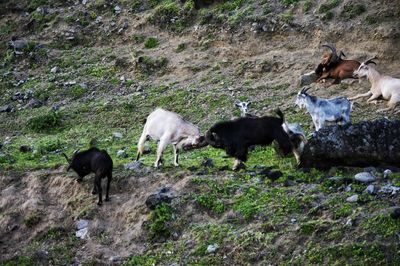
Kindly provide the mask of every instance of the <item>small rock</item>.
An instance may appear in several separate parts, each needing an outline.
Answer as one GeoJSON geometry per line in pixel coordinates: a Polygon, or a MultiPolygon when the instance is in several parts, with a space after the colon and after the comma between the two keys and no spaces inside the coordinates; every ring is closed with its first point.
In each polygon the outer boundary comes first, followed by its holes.
{"type": "Polygon", "coordinates": [[[300,76],[299,86],[304,86],[312,84],[317,78],[318,78],[316,73],[313,71],[311,72],[300,76]]]}
{"type": "Polygon", "coordinates": [[[383,176],[384,178],[388,178],[389,176],[392,172],[390,169],[386,169],[383,173],[384,175],[383,176]]]}
{"type": "Polygon", "coordinates": [[[354,195],[353,195],[347,198],[346,201],[348,202],[352,202],[350,203],[354,202],[357,202],[358,200],[358,195],[356,194],[354,195]]]}
{"type": "Polygon", "coordinates": [[[213,160],[210,158],[204,157],[202,162],[201,165],[205,167],[213,167],[214,165],[213,160]]]}
{"type": "Polygon", "coordinates": [[[390,217],[394,219],[400,219],[400,207],[396,207],[390,214],[390,217]]]}
{"type": "Polygon", "coordinates": [[[124,150],[118,150],[117,153],[118,158],[119,157],[126,158],[127,156],[126,151],[124,150]]]}
{"type": "Polygon", "coordinates": [[[123,138],[123,135],[121,133],[117,132],[113,132],[112,135],[114,138],[119,139],[123,138]]]}
{"type": "Polygon", "coordinates": [[[339,182],[343,180],[343,178],[339,176],[334,176],[330,177],[327,179],[335,182],[339,182]]]}
{"type": "Polygon", "coordinates": [[[371,195],[375,195],[377,191],[376,187],[375,186],[371,184],[372,185],[368,185],[366,189],[365,188],[364,192],[369,194],[371,195]]]}
{"type": "Polygon", "coordinates": [[[88,228],[83,228],[83,229],[76,231],[76,237],[80,238],[81,239],[85,239],[87,235],[88,231],[88,228]]]}
{"type": "Polygon", "coordinates": [[[354,177],[355,180],[363,183],[368,183],[372,182],[376,180],[376,177],[370,173],[368,172],[363,172],[356,174],[354,177]]]}
{"type": "Polygon", "coordinates": [[[1,107],[0,108],[0,113],[4,112],[8,113],[16,111],[15,110],[12,105],[9,104],[1,107]]]}
{"type": "Polygon", "coordinates": [[[349,185],[345,187],[345,191],[348,192],[352,190],[351,184],[349,184],[349,185]]]}
{"type": "Polygon", "coordinates": [[[378,191],[386,194],[390,194],[393,195],[397,194],[398,191],[400,191],[400,187],[397,187],[390,184],[387,185],[382,187],[382,188],[378,191]]]}
{"type": "Polygon", "coordinates": [[[135,162],[124,164],[124,169],[127,170],[136,170],[134,171],[140,170],[141,166],[142,168],[143,163],[140,161],[135,161],[135,162]]]}
{"type": "Polygon", "coordinates": [[[207,250],[208,253],[213,253],[219,248],[218,244],[214,244],[212,245],[208,245],[207,250]]]}
{"type": "Polygon", "coordinates": [[[24,152],[23,153],[31,151],[31,147],[30,147],[26,145],[21,145],[19,148],[20,152],[24,152]]]}
{"type": "Polygon", "coordinates": [[[353,224],[352,218],[351,220],[350,218],[347,220],[345,225],[348,226],[352,226],[353,224]]]}
{"type": "Polygon", "coordinates": [[[57,73],[61,70],[60,69],[58,66],[54,66],[56,67],[51,68],[50,72],[53,73],[57,73]]]}
{"type": "Polygon", "coordinates": [[[296,218],[292,218],[290,221],[292,222],[290,223],[294,223],[293,224],[297,222],[297,219],[296,218]]]}
{"type": "Polygon", "coordinates": [[[55,111],[60,109],[60,105],[56,103],[53,103],[51,107],[53,111],[54,109],[55,111]]]}
{"type": "Polygon", "coordinates": [[[152,194],[147,198],[145,202],[146,206],[150,209],[155,209],[156,206],[164,202],[170,203],[175,196],[174,195],[170,187],[165,187],[163,188],[162,188],[158,191],[152,194]]]}
{"type": "Polygon", "coordinates": [[[121,7],[117,5],[117,6],[114,7],[114,10],[116,14],[120,14],[122,10],[122,8],[121,7]]]}
{"type": "Polygon", "coordinates": [[[41,101],[34,98],[30,99],[28,103],[25,106],[25,108],[37,108],[43,105],[43,103],[41,101]]]}
{"type": "Polygon", "coordinates": [[[87,220],[81,219],[76,223],[77,230],[80,230],[88,227],[89,223],[87,220]]]}

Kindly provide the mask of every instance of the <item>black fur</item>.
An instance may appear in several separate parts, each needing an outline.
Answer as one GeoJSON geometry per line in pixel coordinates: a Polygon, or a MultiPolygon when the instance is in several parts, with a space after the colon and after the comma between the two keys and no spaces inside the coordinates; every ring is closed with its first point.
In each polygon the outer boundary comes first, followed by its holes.
{"type": "Polygon", "coordinates": [[[102,194],[101,179],[107,177],[107,181],[106,196],[105,201],[109,201],[109,191],[110,183],[112,178],[113,162],[111,158],[108,153],[104,150],[100,150],[95,147],[93,147],[85,151],[75,153],[72,158],[68,167],[67,172],[71,168],[77,173],[79,177],[78,181],[82,181],[83,177],[93,172],[95,174],[93,194],[98,192],[99,196],[98,206],[102,204],[102,194]]]}
{"type": "Polygon", "coordinates": [[[249,146],[256,145],[269,145],[275,140],[277,141],[282,152],[285,155],[292,151],[292,147],[288,135],[281,126],[284,120],[283,114],[278,109],[279,118],[266,116],[262,117],[256,117],[252,118],[244,117],[229,121],[220,122],[211,127],[206,134],[206,140],[212,147],[224,149],[228,155],[244,162],[247,160],[248,150],[249,146]]]}

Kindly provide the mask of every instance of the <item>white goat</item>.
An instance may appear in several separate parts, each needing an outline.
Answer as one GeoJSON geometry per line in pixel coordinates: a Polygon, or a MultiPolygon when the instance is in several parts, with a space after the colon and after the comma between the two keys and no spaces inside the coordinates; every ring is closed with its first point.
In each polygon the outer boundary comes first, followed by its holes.
{"type": "Polygon", "coordinates": [[[400,79],[391,77],[390,76],[382,75],[376,70],[372,67],[367,64],[371,63],[376,64],[373,60],[378,58],[374,57],[362,63],[358,69],[354,72],[354,76],[359,78],[366,77],[371,84],[371,88],[368,92],[363,94],[359,94],[348,99],[353,100],[363,97],[370,97],[366,102],[371,102],[377,99],[381,96],[384,99],[389,101],[386,108],[380,109],[376,112],[382,112],[392,110],[395,108],[397,103],[400,102],[400,79]]]}
{"type": "Polygon", "coordinates": [[[186,150],[205,146],[204,137],[200,135],[200,131],[198,127],[185,120],[178,114],[159,108],[157,108],[148,116],[141,136],[138,143],[137,160],[139,160],[140,156],[143,154],[145,141],[150,137],[155,140],[159,140],[157,151],[157,158],[154,164],[154,167],[159,167],[162,162],[162,154],[165,148],[168,144],[172,144],[174,153],[174,165],[179,167],[178,158],[179,149],[186,149],[186,150]]]}
{"type": "Polygon", "coordinates": [[[350,122],[350,113],[352,109],[352,103],[345,97],[341,97],[330,99],[325,99],[314,96],[307,94],[307,90],[310,88],[304,88],[298,93],[295,104],[301,108],[306,108],[310,114],[312,118],[316,131],[323,127],[327,122],[340,124],[341,126],[350,122]]]}

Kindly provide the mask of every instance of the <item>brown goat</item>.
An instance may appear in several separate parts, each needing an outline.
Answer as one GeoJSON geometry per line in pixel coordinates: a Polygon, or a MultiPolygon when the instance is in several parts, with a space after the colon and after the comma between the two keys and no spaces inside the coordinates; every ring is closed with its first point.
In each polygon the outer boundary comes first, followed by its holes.
{"type": "Polygon", "coordinates": [[[338,55],[334,46],[328,44],[324,44],[323,47],[329,48],[332,52],[324,52],[322,58],[322,62],[320,63],[315,71],[315,73],[319,76],[315,83],[320,83],[323,79],[331,78],[335,80],[330,84],[339,84],[343,79],[350,78],[354,78],[353,73],[360,66],[360,62],[353,60],[345,60],[341,58],[346,55],[341,51],[338,55]]]}

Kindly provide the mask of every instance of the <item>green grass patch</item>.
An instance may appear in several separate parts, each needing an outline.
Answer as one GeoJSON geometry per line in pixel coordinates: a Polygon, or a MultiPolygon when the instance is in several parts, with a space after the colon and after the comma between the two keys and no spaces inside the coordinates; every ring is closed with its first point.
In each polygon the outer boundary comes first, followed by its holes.
{"type": "Polygon", "coordinates": [[[339,16],[345,20],[350,20],[360,15],[366,11],[366,7],[362,4],[348,4],[344,6],[343,10],[339,16]]]}
{"type": "Polygon", "coordinates": [[[146,39],[144,43],[144,47],[148,49],[151,49],[156,47],[160,44],[159,43],[158,39],[153,37],[150,37],[146,39]]]}
{"type": "Polygon", "coordinates": [[[62,123],[62,116],[60,112],[51,110],[44,114],[40,115],[39,115],[28,120],[28,127],[35,132],[47,132],[52,131],[61,127],[62,123]]]}

